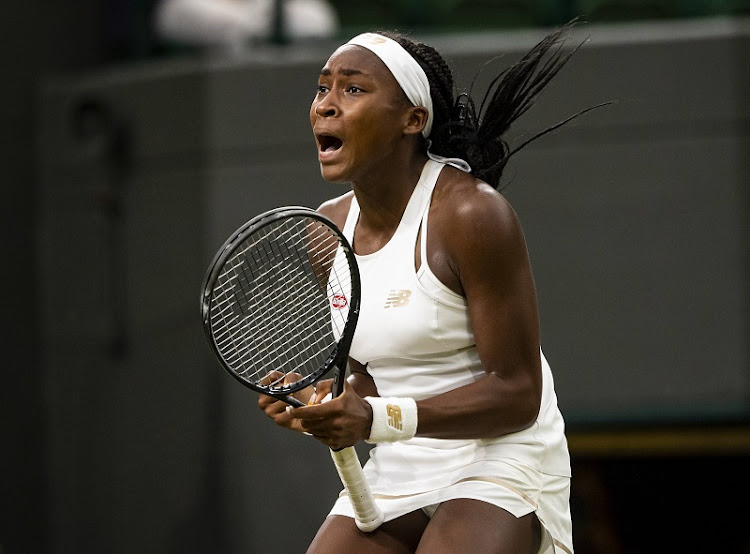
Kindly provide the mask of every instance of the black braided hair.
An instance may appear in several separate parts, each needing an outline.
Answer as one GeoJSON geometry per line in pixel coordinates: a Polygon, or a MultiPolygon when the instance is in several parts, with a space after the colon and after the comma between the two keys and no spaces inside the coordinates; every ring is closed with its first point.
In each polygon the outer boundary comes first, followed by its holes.
{"type": "Polygon", "coordinates": [[[433,107],[433,126],[429,138],[432,152],[443,156],[463,158],[472,166],[472,174],[496,188],[510,156],[537,138],[555,129],[596,106],[581,111],[561,122],[536,134],[512,150],[504,137],[514,121],[529,109],[540,92],[569,60],[581,45],[566,54],[562,49],[566,35],[575,24],[575,20],[550,33],[517,62],[497,75],[490,84],[477,112],[471,92],[458,94],[454,99],[454,82],[452,72],[444,58],[432,47],[402,34],[387,31],[379,33],[397,41],[423,68],[429,81],[433,107]]]}

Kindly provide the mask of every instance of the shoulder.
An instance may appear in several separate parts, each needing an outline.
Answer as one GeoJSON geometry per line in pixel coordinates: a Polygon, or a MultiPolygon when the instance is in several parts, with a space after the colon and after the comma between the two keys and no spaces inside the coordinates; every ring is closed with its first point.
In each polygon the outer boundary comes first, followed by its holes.
{"type": "Polygon", "coordinates": [[[351,190],[341,196],[331,199],[321,204],[317,209],[319,213],[327,217],[337,225],[341,230],[344,227],[354,194],[351,190]]]}
{"type": "Polygon", "coordinates": [[[501,244],[505,248],[515,245],[525,247],[520,221],[509,201],[498,191],[486,183],[472,176],[457,171],[445,172],[438,182],[433,201],[434,205],[430,215],[432,222],[433,217],[441,235],[449,237],[448,242],[464,248],[467,243],[488,243],[501,244]]]}
{"type": "Polygon", "coordinates": [[[467,174],[458,176],[448,173],[444,182],[439,181],[433,198],[435,206],[430,212],[428,242],[439,256],[430,258],[431,265],[442,258],[461,285],[453,290],[460,290],[467,297],[490,284],[493,289],[500,288],[507,292],[513,290],[521,277],[524,283],[530,283],[530,265],[526,243],[518,216],[506,198],[491,186],[467,174]]]}

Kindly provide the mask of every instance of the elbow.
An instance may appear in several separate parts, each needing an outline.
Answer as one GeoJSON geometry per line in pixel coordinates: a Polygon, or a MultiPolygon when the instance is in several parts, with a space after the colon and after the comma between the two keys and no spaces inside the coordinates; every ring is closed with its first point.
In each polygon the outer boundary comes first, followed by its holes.
{"type": "Polygon", "coordinates": [[[523,385],[520,393],[521,399],[521,405],[519,417],[519,422],[522,426],[520,430],[525,429],[531,426],[537,421],[541,407],[542,393],[542,389],[541,368],[538,373],[538,378],[536,378],[537,373],[534,371],[534,377],[529,377],[523,385]]]}
{"type": "Polygon", "coordinates": [[[529,428],[537,421],[541,406],[541,394],[537,394],[531,393],[524,399],[522,407],[519,414],[519,431],[529,428]]]}
{"type": "Polygon", "coordinates": [[[527,424],[526,427],[533,425],[538,419],[541,408],[543,388],[543,382],[542,378],[541,363],[530,372],[526,387],[525,398],[526,409],[524,413],[526,417],[527,424]]]}
{"type": "Polygon", "coordinates": [[[498,413],[495,419],[495,436],[500,436],[524,430],[530,427],[537,421],[541,407],[542,389],[541,375],[538,379],[532,376],[534,372],[530,372],[522,377],[515,379],[511,382],[503,381],[499,376],[493,374],[501,384],[500,390],[496,396],[498,413]]]}
{"type": "Polygon", "coordinates": [[[526,429],[532,426],[537,420],[539,415],[541,404],[541,393],[537,394],[535,390],[530,390],[519,394],[515,403],[515,415],[511,418],[510,423],[511,429],[504,431],[507,433],[518,432],[526,429]]]}

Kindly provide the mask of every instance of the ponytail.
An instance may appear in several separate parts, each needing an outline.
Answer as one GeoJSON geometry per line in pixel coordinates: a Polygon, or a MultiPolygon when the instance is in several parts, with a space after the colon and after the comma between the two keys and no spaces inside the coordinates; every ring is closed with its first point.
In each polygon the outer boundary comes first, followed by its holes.
{"type": "Polygon", "coordinates": [[[399,34],[383,33],[399,43],[420,63],[428,77],[433,104],[433,129],[429,137],[431,152],[442,156],[462,158],[473,168],[471,173],[497,189],[504,169],[510,157],[535,139],[563,125],[572,119],[598,106],[587,108],[557,124],[537,133],[512,150],[505,136],[511,125],[531,107],[538,95],[575,53],[582,44],[567,53],[563,52],[565,36],[575,24],[575,20],[549,34],[516,63],[499,73],[491,82],[478,110],[470,93],[461,93],[454,100],[454,85],[452,73],[446,62],[434,48],[399,34]]]}

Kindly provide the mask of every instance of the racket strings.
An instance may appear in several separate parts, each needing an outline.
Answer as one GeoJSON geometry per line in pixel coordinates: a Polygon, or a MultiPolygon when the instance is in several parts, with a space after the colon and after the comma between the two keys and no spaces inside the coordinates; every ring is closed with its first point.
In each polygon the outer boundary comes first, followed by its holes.
{"type": "MultiPolygon", "coordinates": [[[[298,273],[285,283],[268,281],[269,272],[267,271],[260,276],[266,278],[262,283],[275,285],[273,289],[267,289],[256,292],[255,298],[267,301],[281,297],[282,286],[304,294],[294,300],[301,306],[308,308],[295,313],[289,312],[285,314],[295,318],[309,318],[315,316],[325,317],[326,313],[321,313],[314,304],[316,291],[307,285],[309,274],[298,273]]],[[[281,316],[270,321],[271,327],[267,326],[270,322],[260,319],[245,320],[250,324],[245,327],[238,326],[237,332],[243,334],[247,337],[253,337],[265,332],[265,336],[280,337],[274,342],[279,343],[285,339],[280,332],[291,322],[281,316]]],[[[249,247],[245,247],[235,258],[234,267],[246,271],[247,264],[242,264],[242,256],[254,255],[253,261],[262,268],[262,262],[254,252],[248,252],[249,247]]],[[[306,337],[300,344],[299,352],[300,356],[316,346],[320,337],[306,337]]],[[[265,258],[278,257],[273,250],[266,249],[262,252],[265,258]]],[[[235,348],[239,357],[247,356],[246,348],[239,347],[235,348]]],[[[322,253],[327,254],[338,246],[338,242],[336,241],[322,253]]],[[[260,305],[256,310],[268,310],[272,308],[267,305],[260,305]]],[[[269,357],[273,350],[274,343],[271,343],[268,352],[269,357]]],[[[255,343],[248,341],[246,347],[250,348],[255,343]]],[[[316,323],[314,328],[321,328],[321,323],[316,323]]],[[[308,358],[301,364],[303,365],[313,358],[308,358]]],[[[297,262],[304,263],[304,259],[298,258],[297,262]]],[[[265,366],[272,360],[264,360],[265,366]]],[[[230,297],[222,302],[231,301],[230,297]]]]}
{"type": "MultiPolygon", "coordinates": [[[[266,353],[267,360],[255,359],[256,365],[259,361],[262,366],[270,365],[275,348],[282,344],[285,338],[282,331],[289,325],[293,323],[280,317],[271,321],[253,319],[251,325],[237,325],[235,330],[226,337],[233,342],[235,353],[228,358],[233,361],[237,359],[240,363],[245,359],[246,363],[253,355],[250,351],[254,346],[253,338],[262,335],[269,337],[277,337],[264,345],[264,350],[259,350],[266,353]]],[[[315,315],[310,307],[307,311],[298,312],[301,318],[308,318],[315,315]]],[[[307,343],[312,348],[319,338],[306,338],[302,344],[307,343]]],[[[250,368],[246,368],[239,373],[244,375],[250,368]]],[[[298,354],[304,354],[303,347],[298,354]]],[[[262,306],[256,310],[264,310],[262,306]]],[[[302,302],[306,301],[303,297],[302,302]]]]}
{"type": "MultiPolygon", "coordinates": [[[[259,318],[243,320],[251,325],[237,326],[237,333],[244,335],[247,348],[252,348],[255,343],[251,339],[261,334],[267,337],[279,337],[276,341],[263,345],[265,350],[258,350],[270,359],[275,353],[274,346],[284,340],[281,331],[293,322],[283,315],[292,315],[308,319],[310,314],[303,311],[296,314],[289,314],[287,310],[278,310],[278,304],[284,296],[285,289],[308,292],[305,296],[297,296],[301,306],[313,308],[310,287],[304,287],[306,276],[297,272],[295,276],[287,273],[285,281],[274,279],[272,268],[265,261],[273,261],[272,265],[278,265],[277,261],[288,256],[287,252],[281,253],[275,248],[264,245],[253,244],[243,249],[235,258],[237,266],[246,274],[247,265],[242,257],[252,257],[251,264],[262,270],[258,279],[254,280],[255,287],[254,296],[248,297],[246,293],[249,288],[247,284],[254,282],[248,279],[240,279],[240,301],[232,304],[244,303],[243,310],[246,316],[250,312],[264,313],[276,312],[276,318],[259,318]],[[253,299],[256,305],[250,309],[253,299]]],[[[239,358],[253,356],[240,347],[237,352],[239,358]]],[[[268,365],[270,360],[255,359],[256,363],[260,361],[262,365],[268,365]]],[[[290,240],[282,235],[279,240],[290,240]]]]}
{"type": "Polygon", "coordinates": [[[213,293],[211,324],[217,347],[232,371],[244,379],[270,388],[287,386],[288,377],[304,378],[322,369],[334,350],[347,320],[348,306],[340,301],[349,297],[351,285],[351,271],[347,256],[343,255],[338,237],[326,225],[312,218],[295,216],[267,226],[246,238],[227,261],[217,280],[213,293]]]}

